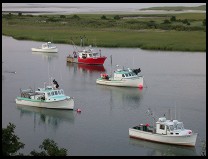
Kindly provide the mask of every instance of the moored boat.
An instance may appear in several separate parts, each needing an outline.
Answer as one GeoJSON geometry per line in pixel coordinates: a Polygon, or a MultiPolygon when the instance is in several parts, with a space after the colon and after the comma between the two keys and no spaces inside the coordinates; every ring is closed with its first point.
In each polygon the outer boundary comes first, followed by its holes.
{"type": "Polygon", "coordinates": [[[135,138],[157,142],[161,143],[178,145],[189,146],[195,146],[197,137],[198,134],[189,129],[185,129],[183,125],[183,122],[179,122],[178,120],[167,120],[166,117],[161,117],[155,122],[156,126],[151,126],[147,123],[148,124],[140,124],[131,128],[129,128],[129,135],[131,138],[135,138]]]}
{"type": "Polygon", "coordinates": [[[101,77],[96,80],[96,83],[99,84],[113,86],[130,87],[136,87],[143,88],[143,78],[144,78],[141,74],[141,69],[133,69],[127,68],[129,69],[118,69],[115,71],[114,71],[112,76],[111,76],[107,74],[101,74],[101,77]]]}
{"type": "Polygon", "coordinates": [[[53,53],[57,53],[58,52],[58,48],[50,42],[48,42],[43,44],[41,45],[43,46],[36,48],[32,48],[30,49],[34,52],[44,52],[53,53]]]}
{"type": "Polygon", "coordinates": [[[44,84],[44,88],[38,88],[36,91],[31,89],[20,90],[20,96],[19,96],[15,99],[16,103],[16,104],[23,105],[31,106],[36,107],[46,108],[57,109],[74,109],[74,98],[69,96],[66,96],[64,93],[63,89],[59,89],[59,86],[56,80],[54,79],[52,84],[52,80],[47,86],[45,82],[44,84]]]}
{"type": "Polygon", "coordinates": [[[96,52],[90,45],[89,48],[79,51],[75,51],[74,50],[73,55],[68,55],[67,58],[67,62],[78,63],[82,64],[95,65],[103,65],[107,57],[106,56],[102,56],[101,53],[101,49],[99,54],[97,50],[96,52]]]}

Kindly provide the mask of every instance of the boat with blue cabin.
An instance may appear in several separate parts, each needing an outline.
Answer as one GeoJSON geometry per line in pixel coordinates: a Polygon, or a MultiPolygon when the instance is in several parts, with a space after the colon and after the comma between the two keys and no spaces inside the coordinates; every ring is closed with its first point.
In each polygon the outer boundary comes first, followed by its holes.
{"type": "Polygon", "coordinates": [[[20,89],[20,96],[18,96],[15,100],[17,105],[25,105],[29,106],[45,108],[58,109],[74,109],[74,98],[69,96],[66,96],[63,89],[59,89],[59,86],[56,80],[54,79],[52,84],[52,80],[50,81],[48,85],[45,81],[43,88],[38,88],[36,91],[30,88],[24,90],[20,89]]]}
{"type": "Polygon", "coordinates": [[[124,69],[118,69],[114,71],[112,76],[105,73],[102,73],[100,77],[96,81],[97,84],[113,86],[128,87],[136,87],[143,88],[143,75],[141,75],[141,69],[132,69],[128,68],[126,69],[122,68],[124,69]]]}

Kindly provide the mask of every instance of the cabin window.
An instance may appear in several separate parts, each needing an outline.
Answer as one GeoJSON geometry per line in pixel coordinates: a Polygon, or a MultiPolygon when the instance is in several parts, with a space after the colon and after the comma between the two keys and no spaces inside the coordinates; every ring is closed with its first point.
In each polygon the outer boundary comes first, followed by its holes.
{"type": "Polygon", "coordinates": [[[89,54],[89,57],[92,57],[92,54],[89,54]]]}
{"type": "Polygon", "coordinates": [[[130,72],[129,75],[130,76],[131,76],[130,72]]]}
{"type": "Polygon", "coordinates": [[[58,93],[59,92],[55,91],[55,95],[58,95],[58,93]]]}
{"type": "Polygon", "coordinates": [[[176,133],[174,134],[179,135],[179,133],[176,133]]]}
{"type": "Polygon", "coordinates": [[[174,128],[173,125],[170,125],[169,127],[172,132],[174,128]]]}
{"type": "Polygon", "coordinates": [[[49,95],[47,96],[50,96],[50,92],[46,93],[49,95]]]}
{"type": "Polygon", "coordinates": [[[123,75],[122,73],[122,77],[125,77],[124,73],[123,75]]]}
{"type": "Polygon", "coordinates": [[[88,56],[86,54],[82,54],[82,58],[86,58],[88,56]]]}
{"type": "Polygon", "coordinates": [[[165,129],[165,125],[160,125],[160,129],[164,130],[165,129]]]}
{"type": "Polygon", "coordinates": [[[58,92],[59,96],[61,93],[59,90],[58,92]]]}
{"type": "Polygon", "coordinates": [[[98,53],[93,53],[93,56],[96,56],[97,54],[98,53]]]}
{"type": "Polygon", "coordinates": [[[128,76],[128,74],[124,74],[126,75],[127,78],[128,76]]]}
{"type": "Polygon", "coordinates": [[[54,92],[51,92],[52,96],[54,95],[54,92]]]}
{"type": "Polygon", "coordinates": [[[183,124],[181,122],[177,124],[176,127],[178,129],[183,129],[183,124]]]}

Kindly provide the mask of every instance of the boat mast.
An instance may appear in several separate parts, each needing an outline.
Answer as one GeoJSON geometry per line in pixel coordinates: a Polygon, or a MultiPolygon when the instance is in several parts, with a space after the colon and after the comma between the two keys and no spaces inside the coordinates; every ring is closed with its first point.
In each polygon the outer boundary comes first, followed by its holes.
{"type": "Polygon", "coordinates": [[[78,49],[72,39],[71,41],[75,51],[76,49],[78,52],[78,49]]]}
{"type": "Polygon", "coordinates": [[[152,119],[153,125],[152,123],[153,127],[155,127],[156,117],[153,113],[151,109],[149,107],[148,110],[146,112],[147,116],[150,116],[152,119]]]}
{"type": "Polygon", "coordinates": [[[112,76],[112,55],[110,55],[111,68],[111,78],[112,76]]]}
{"type": "Polygon", "coordinates": [[[175,104],[175,121],[176,119],[176,102],[175,104]]]}
{"type": "Polygon", "coordinates": [[[86,38],[85,35],[84,36],[80,36],[81,40],[80,46],[81,48],[84,47],[84,38],[86,38]]]}
{"type": "Polygon", "coordinates": [[[170,109],[169,107],[169,119],[172,120],[171,118],[170,109]]]}

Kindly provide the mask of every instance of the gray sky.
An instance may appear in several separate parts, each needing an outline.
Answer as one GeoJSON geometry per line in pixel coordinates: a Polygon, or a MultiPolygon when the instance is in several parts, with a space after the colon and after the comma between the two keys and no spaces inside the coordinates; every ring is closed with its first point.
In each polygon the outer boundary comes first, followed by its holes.
{"type": "Polygon", "coordinates": [[[189,7],[194,6],[206,5],[206,3],[2,3],[2,11],[49,11],[62,12],[69,13],[88,12],[107,11],[128,11],[133,12],[143,8],[155,7],[170,6],[185,6],[189,7]]]}

